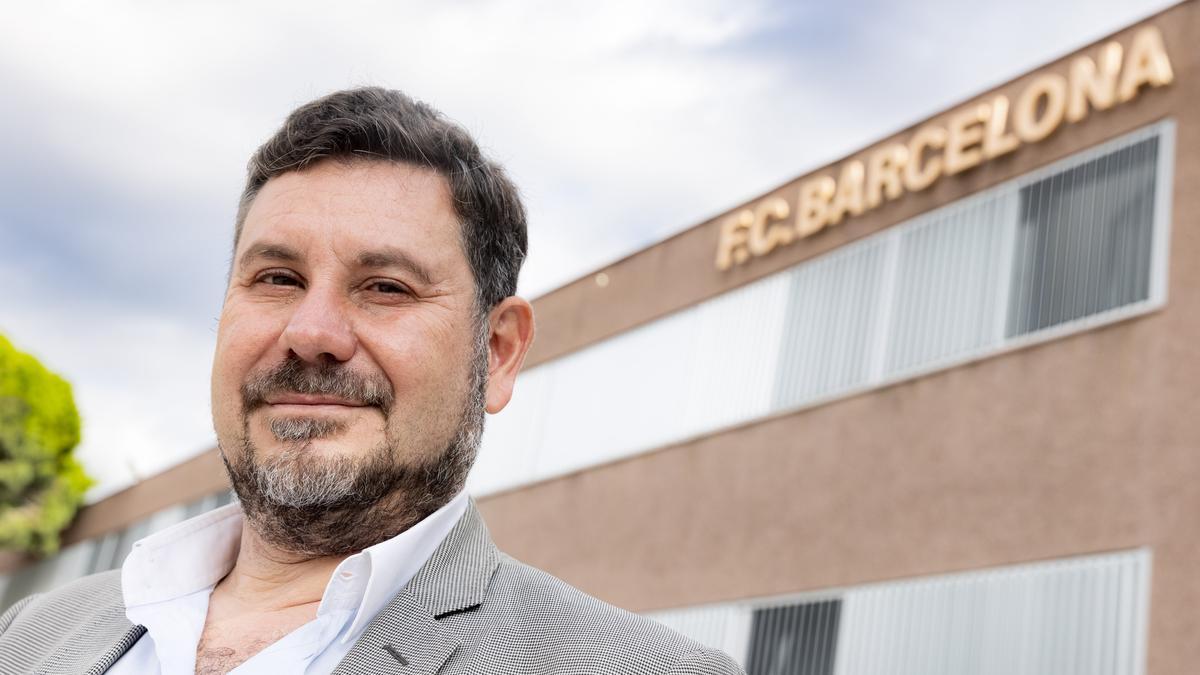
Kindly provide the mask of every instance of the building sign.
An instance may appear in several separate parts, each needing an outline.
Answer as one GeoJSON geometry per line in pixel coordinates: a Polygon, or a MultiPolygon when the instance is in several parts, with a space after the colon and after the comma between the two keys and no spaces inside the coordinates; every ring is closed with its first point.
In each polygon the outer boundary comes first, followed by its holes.
{"type": "Polygon", "coordinates": [[[1005,94],[958,109],[941,121],[920,127],[906,141],[886,145],[862,159],[853,159],[842,164],[837,178],[823,174],[802,182],[793,202],[778,196],[766,198],[729,216],[721,223],[716,261],[718,270],[725,270],[880,206],[905,194],[924,190],[944,176],[951,176],[1045,138],[1065,123],[1076,123],[1086,118],[1091,110],[1105,110],[1134,99],[1145,86],[1158,87],[1171,83],[1174,77],[1160,31],[1151,25],[1135,33],[1127,48],[1115,40],[1101,46],[1095,57],[1084,55],[1071,60],[1067,75],[1044,73],[1033,76],[1012,102],[1005,94]]]}

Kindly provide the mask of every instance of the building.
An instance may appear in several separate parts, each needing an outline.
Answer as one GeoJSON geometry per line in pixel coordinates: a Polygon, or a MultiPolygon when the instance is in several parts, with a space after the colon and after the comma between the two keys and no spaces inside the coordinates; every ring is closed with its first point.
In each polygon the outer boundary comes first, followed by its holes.
{"type": "MultiPolygon", "coordinates": [[[[511,408],[490,421],[472,489],[501,548],[609,601],[657,618],[740,658],[750,673],[1185,675],[1200,662],[1200,526],[1200,265],[1200,194],[1189,188],[1200,183],[1200,2],[1191,0],[997,87],[537,299],[539,333],[511,408]]],[[[40,587],[118,564],[135,539],[229,498],[218,458],[210,452],[86,509],[59,558],[11,572],[4,603],[40,587]]]]}

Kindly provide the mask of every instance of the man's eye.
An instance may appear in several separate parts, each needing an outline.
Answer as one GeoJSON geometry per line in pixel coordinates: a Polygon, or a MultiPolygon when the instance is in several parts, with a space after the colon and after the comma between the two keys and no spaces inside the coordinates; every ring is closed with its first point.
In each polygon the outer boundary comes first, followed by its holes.
{"type": "Polygon", "coordinates": [[[296,278],[290,275],[282,273],[269,273],[261,276],[258,281],[271,285],[284,286],[298,286],[299,282],[296,278]]]}
{"type": "Polygon", "coordinates": [[[408,289],[402,285],[390,282],[378,281],[373,283],[368,287],[372,290],[387,294],[404,294],[408,293],[408,289]]]}

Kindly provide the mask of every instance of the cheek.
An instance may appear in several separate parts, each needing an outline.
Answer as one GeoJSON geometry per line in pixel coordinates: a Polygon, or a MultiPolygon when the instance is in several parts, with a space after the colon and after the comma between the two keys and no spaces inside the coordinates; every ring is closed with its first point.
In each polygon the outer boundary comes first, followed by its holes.
{"type": "Polygon", "coordinates": [[[246,317],[235,311],[223,312],[220,322],[212,372],[212,405],[215,422],[219,426],[240,415],[241,406],[240,389],[247,376],[275,341],[271,339],[271,330],[265,321],[248,321],[246,317]]]}
{"type": "Polygon", "coordinates": [[[458,336],[443,332],[436,335],[419,335],[393,336],[381,344],[377,352],[380,364],[395,390],[398,404],[406,399],[410,401],[420,400],[430,404],[450,403],[456,400],[470,373],[470,359],[472,351],[469,344],[458,336]]]}
{"type": "Polygon", "coordinates": [[[235,432],[240,426],[240,380],[235,374],[236,364],[230,350],[218,344],[213,364],[211,402],[214,426],[219,438],[235,432]]]}

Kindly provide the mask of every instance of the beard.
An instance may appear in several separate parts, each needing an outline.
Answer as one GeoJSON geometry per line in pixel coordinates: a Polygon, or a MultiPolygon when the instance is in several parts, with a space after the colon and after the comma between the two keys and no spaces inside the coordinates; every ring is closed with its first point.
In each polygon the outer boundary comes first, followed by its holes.
{"type": "Polygon", "coordinates": [[[243,423],[240,451],[234,457],[219,443],[220,454],[248,523],[263,540],[282,551],[304,558],[352,554],[401,533],[446,504],[462,489],[477,452],[483,431],[488,358],[486,321],[477,328],[465,398],[450,440],[438,453],[418,459],[404,459],[423,455],[414,448],[405,447],[389,422],[395,399],[389,382],[381,375],[362,375],[337,362],[307,363],[293,355],[271,371],[252,376],[241,388],[243,423]],[[284,447],[266,459],[250,438],[250,414],[266,405],[267,395],[289,393],[333,395],[380,409],[384,416],[385,439],[363,455],[345,454],[325,457],[311,451],[312,441],[344,431],[342,421],[317,418],[285,417],[269,419],[270,432],[284,447]]]}

